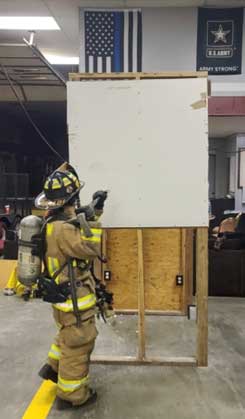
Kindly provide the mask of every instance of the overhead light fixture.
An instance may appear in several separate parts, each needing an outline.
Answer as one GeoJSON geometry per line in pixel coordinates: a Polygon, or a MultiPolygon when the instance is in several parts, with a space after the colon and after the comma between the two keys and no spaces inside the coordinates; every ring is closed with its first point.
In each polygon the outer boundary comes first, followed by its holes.
{"type": "Polygon", "coordinates": [[[61,30],[57,23],[53,17],[45,16],[26,16],[28,17],[20,16],[0,16],[0,30],[61,30]]]}
{"type": "Polygon", "coordinates": [[[43,54],[49,63],[52,64],[76,65],[80,64],[79,63],[79,57],[65,56],[61,56],[57,55],[47,54],[43,53],[43,54]]]}

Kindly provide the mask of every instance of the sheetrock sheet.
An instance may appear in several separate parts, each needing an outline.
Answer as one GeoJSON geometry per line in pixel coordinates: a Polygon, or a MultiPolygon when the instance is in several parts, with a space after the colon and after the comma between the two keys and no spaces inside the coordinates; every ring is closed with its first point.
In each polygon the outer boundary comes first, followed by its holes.
{"type": "Polygon", "coordinates": [[[207,110],[205,98],[207,91],[207,82],[205,78],[181,79],[172,79],[101,81],[68,82],[68,121],[70,160],[79,172],[80,178],[87,183],[81,194],[81,201],[85,203],[91,200],[92,192],[102,188],[110,191],[103,218],[103,226],[108,227],[167,227],[208,226],[208,139],[207,110]]]}

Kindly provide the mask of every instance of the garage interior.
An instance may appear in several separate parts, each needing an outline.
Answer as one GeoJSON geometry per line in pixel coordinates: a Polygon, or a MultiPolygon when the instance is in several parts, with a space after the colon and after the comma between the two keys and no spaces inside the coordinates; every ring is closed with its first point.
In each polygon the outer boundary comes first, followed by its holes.
{"type": "MultiPolygon", "coordinates": [[[[241,236],[229,246],[218,253],[213,247],[213,229],[226,217],[225,210],[232,216],[237,215],[235,200],[237,185],[231,190],[234,181],[225,148],[230,140],[245,133],[245,111],[233,115],[229,110],[220,115],[210,104],[209,111],[209,195],[213,218],[209,224],[207,247],[199,249],[197,228],[178,228],[147,230],[143,232],[143,272],[147,277],[144,292],[144,307],[140,301],[139,237],[136,229],[104,229],[101,255],[106,257],[106,264],[98,263],[94,270],[103,282],[108,274],[107,288],[114,293],[115,315],[106,324],[100,319],[96,319],[98,335],[90,369],[91,385],[98,393],[98,401],[85,409],[57,410],[56,385],[48,381],[45,388],[38,372],[45,360],[56,329],[52,320],[52,307],[35,297],[24,301],[19,291],[14,295],[4,295],[3,291],[16,268],[18,247],[18,231],[15,218],[40,213],[34,207],[34,198],[41,192],[45,179],[65,160],[69,160],[69,141],[67,115],[67,83],[70,73],[75,74],[79,72],[78,64],[50,64],[41,51],[29,42],[23,41],[23,32],[12,33],[8,36],[0,32],[0,176],[0,228],[2,219],[9,231],[4,236],[6,247],[1,244],[1,227],[0,232],[0,305],[1,320],[0,335],[1,396],[0,417],[4,419],[51,419],[56,418],[117,419],[160,419],[166,416],[170,419],[245,419],[244,387],[245,349],[244,312],[245,282],[244,276],[245,256],[241,236]],[[206,272],[208,270],[209,290],[206,296],[201,284],[206,272]],[[177,274],[184,275],[184,287],[177,287],[177,274]],[[208,357],[208,362],[198,363],[200,352],[208,357]],[[219,173],[220,155],[227,166],[219,173]],[[201,314],[208,315],[208,322],[198,317],[198,303],[201,314]],[[210,261],[202,261],[203,265],[198,265],[201,253],[210,261]],[[199,334],[202,327],[207,340],[200,340],[199,334]],[[165,279],[165,288],[161,286],[161,274],[165,279]],[[145,354],[140,353],[143,338],[145,354]],[[204,266],[204,274],[200,273],[200,266],[204,266]],[[142,327],[142,309],[145,315],[142,327]],[[204,353],[208,343],[208,354],[204,353]],[[134,361],[138,357],[142,362],[134,361]]],[[[78,54],[74,45],[77,35],[73,27],[68,37],[70,23],[76,21],[79,6],[98,7],[98,2],[89,1],[83,2],[77,1],[69,8],[67,0],[63,0],[59,14],[57,1],[39,2],[51,5],[51,16],[57,12],[62,30],[63,41],[54,36],[50,42],[42,33],[37,36],[45,52],[54,52],[55,42],[71,55],[78,54]]],[[[190,6],[223,6],[224,2],[194,1],[188,1],[190,6]]],[[[34,11],[34,1],[25,2],[34,11]]],[[[107,7],[114,7],[114,2],[107,2],[107,7]]],[[[163,1],[166,8],[173,5],[163,1]]],[[[132,7],[128,0],[125,7],[132,7]]],[[[11,1],[10,12],[15,3],[11,1]]],[[[141,3],[136,1],[134,7],[141,3]]]]}
{"type": "Polygon", "coordinates": [[[13,45],[0,45],[0,56],[1,72],[0,83],[2,92],[0,105],[1,113],[1,139],[0,170],[6,180],[1,183],[1,197],[7,198],[10,190],[13,197],[32,198],[36,196],[47,174],[59,165],[59,159],[43,140],[37,131],[39,129],[48,143],[66,159],[68,155],[66,117],[66,89],[64,76],[56,76],[56,71],[50,68],[43,56],[37,57],[29,45],[13,45]],[[15,177],[15,190],[9,187],[9,179],[15,177]],[[21,175],[22,182],[18,182],[21,175]]]}

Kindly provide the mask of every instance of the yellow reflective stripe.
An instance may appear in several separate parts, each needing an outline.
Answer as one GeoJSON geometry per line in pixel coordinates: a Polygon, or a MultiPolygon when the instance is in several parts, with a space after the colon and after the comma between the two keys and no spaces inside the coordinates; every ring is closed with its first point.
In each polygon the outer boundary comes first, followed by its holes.
{"type": "Polygon", "coordinates": [[[78,189],[80,187],[80,183],[78,179],[73,173],[69,172],[66,174],[68,178],[72,180],[75,184],[75,185],[78,189]]]}
{"type": "MultiPolygon", "coordinates": [[[[91,228],[91,232],[92,234],[97,236],[101,236],[103,231],[102,229],[95,228],[91,228]]],[[[84,235],[84,230],[82,229],[80,230],[82,235],[84,235]]]]}
{"type": "Polygon", "coordinates": [[[101,240],[102,233],[102,229],[95,228],[91,228],[91,233],[94,235],[90,237],[85,236],[84,234],[84,230],[83,229],[79,230],[81,231],[81,238],[85,241],[96,242],[100,242],[101,240]]]}
{"type": "Polygon", "coordinates": [[[62,186],[58,180],[59,179],[52,179],[52,189],[60,189],[62,186]]]}
{"type": "Polygon", "coordinates": [[[48,258],[48,265],[49,273],[52,277],[53,275],[59,268],[59,262],[57,258],[49,257],[48,258]]]}
{"type": "MultiPolygon", "coordinates": [[[[48,270],[51,277],[55,274],[55,272],[59,270],[60,266],[59,262],[57,258],[49,257],[48,258],[48,270]]],[[[59,277],[56,277],[55,282],[58,283],[59,281],[59,277]]]]}
{"type": "Polygon", "coordinates": [[[53,224],[49,223],[46,225],[46,232],[47,236],[51,236],[51,235],[53,232],[53,226],[54,228],[53,224]]]}
{"type": "Polygon", "coordinates": [[[48,257],[48,271],[51,276],[52,276],[51,271],[52,273],[52,258],[48,257]]]}
{"type": "MultiPolygon", "coordinates": [[[[77,301],[78,309],[81,311],[83,311],[93,307],[96,303],[96,299],[95,295],[91,293],[84,297],[78,298],[77,301]]],[[[73,306],[72,301],[71,299],[67,299],[66,302],[62,303],[57,303],[52,306],[59,310],[65,312],[69,312],[73,311],[73,306]]]]}
{"type": "Polygon", "coordinates": [[[83,384],[87,383],[89,377],[88,375],[79,380],[66,380],[62,378],[59,375],[58,380],[58,388],[64,392],[72,392],[80,388],[83,384]]]}
{"type": "Polygon", "coordinates": [[[60,349],[57,345],[53,344],[52,343],[50,350],[48,354],[48,357],[53,359],[55,360],[59,360],[60,358],[60,349]]]}
{"type": "Polygon", "coordinates": [[[84,241],[94,242],[97,243],[101,242],[101,236],[98,237],[94,235],[91,237],[87,237],[83,235],[81,236],[84,241]]]}
{"type": "Polygon", "coordinates": [[[64,186],[66,187],[70,185],[72,184],[70,183],[72,183],[70,179],[66,178],[64,178],[63,181],[64,186]]]}
{"type": "Polygon", "coordinates": [[[102,233],[102,229],[99,229],[93,228],[92,227],[91,232],[96,235],[101,235],[102,233]]]}

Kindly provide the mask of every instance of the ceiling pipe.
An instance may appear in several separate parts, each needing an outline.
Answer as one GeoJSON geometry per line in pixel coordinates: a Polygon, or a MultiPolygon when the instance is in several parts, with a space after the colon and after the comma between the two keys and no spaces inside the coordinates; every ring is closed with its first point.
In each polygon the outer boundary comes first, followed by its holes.
{"type": "Polygon", "coordinates": [[[33,29],[32,31],[29,31],[30,35],[29,41],[29,45],[33,45],[34,43],[35,32],[36,33],[33,29]]]}

